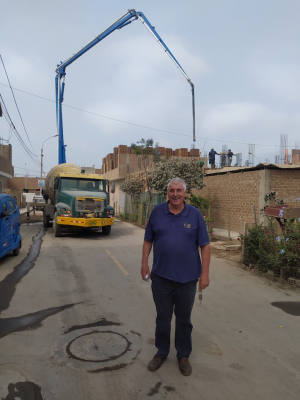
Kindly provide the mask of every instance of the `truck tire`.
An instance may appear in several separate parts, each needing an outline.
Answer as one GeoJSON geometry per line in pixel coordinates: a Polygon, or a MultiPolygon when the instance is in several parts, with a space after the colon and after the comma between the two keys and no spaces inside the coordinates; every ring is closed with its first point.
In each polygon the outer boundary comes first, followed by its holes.
{"type": "Polygon", "coordinates": [[[43,216],[43,224],[45,228],[51,227],[50,226],[50,216],[45,214],[43,216]]]}
{"type": "Polygon", "coordinates": [[[53,221],[53,225],[54,237],[60,237],[62,233],[62,227],[56,223],[56,212],[54,215],[53,221]]]}
{"type": "Polygon", "coordinates": [[[111,225],[107,225],[109,226],[104,226],[102,227],[102,231],[103,235],[109,235],[111,231],[111,225]]]}
{"type": "Polygon", "coordinates": [[[18,246],[18,247],[13,250],[13,256],[18,256],[20,252],[21,244],[20,242],[18,246]]]}

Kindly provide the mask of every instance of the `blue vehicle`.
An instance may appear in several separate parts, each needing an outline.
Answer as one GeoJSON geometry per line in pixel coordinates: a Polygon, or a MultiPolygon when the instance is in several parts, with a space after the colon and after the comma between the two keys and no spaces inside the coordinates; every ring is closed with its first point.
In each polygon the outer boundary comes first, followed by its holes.
{"type": "Polygon", "coordinates": [[[12,251],[14,256],[16,256],[19,254],[22,242],[20,231],[20,212],[15,200],[11,195],[7,194],[0,194],[0,258],[12,251]]]}

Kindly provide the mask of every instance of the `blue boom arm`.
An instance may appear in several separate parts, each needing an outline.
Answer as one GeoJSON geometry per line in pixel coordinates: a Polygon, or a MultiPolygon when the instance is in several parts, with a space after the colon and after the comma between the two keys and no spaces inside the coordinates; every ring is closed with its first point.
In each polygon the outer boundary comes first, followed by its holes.
{"type": "Polygon", "coordinates": [[[104,31],[97,36],[79,51],[57,66],[55,82],[56,100],[56,117],[58,136],[59,139],[58,144],[58,164],[66,163],[66,158],[63,134],[62,107],[62,103],[64,99],[64,95],[66,68],[85,53],[102,40],[117,29],[120,29],[126,26],[135,20],[139,19],[149,31],[161,46],[187,80],[191,86],[192,94],[193,131],[193,141],[195,141],[195,114],[194,91],[194,86],[193,84],[181,66],[166,45],[142,12],[138,12],[133,9],[131,9],[124,15],[104,31]]]}

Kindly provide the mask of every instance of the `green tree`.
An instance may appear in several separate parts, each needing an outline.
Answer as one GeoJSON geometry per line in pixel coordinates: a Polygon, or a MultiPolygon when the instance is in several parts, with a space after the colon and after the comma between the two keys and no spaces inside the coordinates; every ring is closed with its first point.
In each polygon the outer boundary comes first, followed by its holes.
{"type": "MultiPolygon", "coordinates": [[[[148,139],[143,138],[139,141],[130,145],[136,155],[141,161],[145,178],[145,186],[149,194],[149,201],[147,205],[147,210],[146,212],[148,216],[150,203],[153,197],[153,191],[152,193],[150,174],[148,168],[149,164],[152,159],[155,165],[160,159],[160,155],[157,150],[157,146],[154,147],[154,141],[152,138],[148,139]]],[[[141,190],[142,192],[142,187],[141,190]]]]}
{"type": "Polygon", "coordinates": [[[131,195],[132,200],[134,196],[140,194],[142,191],[143,187],[145,183],[143,180],[131,179],[133,180],[128,180],[123,183],[120,187],[121,190],[126,193],[130,195],[131,195]]]}
{"type": "Polygon", "coordinates": [[[184,180],[186,184],[187,188],[187,193],[190,194],[192,189],[202,189],[204,185],[203,182],[203,174],[202,170],[199,166],[199,161],[195,158],[189,158],[174,157],[157,163],[154,169],[151,173],[151,186],[158,194],[163,195],[167,195],[167,186],[169,181],[173,178],[178,177],[184,180]]]}

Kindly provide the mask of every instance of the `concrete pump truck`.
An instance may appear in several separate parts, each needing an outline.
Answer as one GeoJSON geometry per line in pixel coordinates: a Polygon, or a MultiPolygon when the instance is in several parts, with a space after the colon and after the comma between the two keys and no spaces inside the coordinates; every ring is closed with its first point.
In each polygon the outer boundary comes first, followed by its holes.
{"type": "Polygon", "coordinates": [[[43,194],[46,201],[43,211],[43,219],[45,227],[49,227],[51,222],[53,223],[54,233],[55,237],[61,236],[63,228],[89,228],[102,227],[102,231],[104,235],[109,235],[114,221],[114,212],[113,207],[109,205],[109,182],[99,175],[95,174],[87,174],[76,165],[66,163],[66,157],[63,133],[62,110],[62,105],[64,96],[66,68],[111,33],[128,25],[135,20],[140,20],[171,59],[190,84],[192,93],[193,139],[195,142],[195,118],[194,85],[176,59],[153,27],[142,12],[131,9],[125,14],[76,53],[57,66],[55,82],[56,100],[56,116],[58,136],[58,165],[50,170],[46,178],[43,194]]]}

